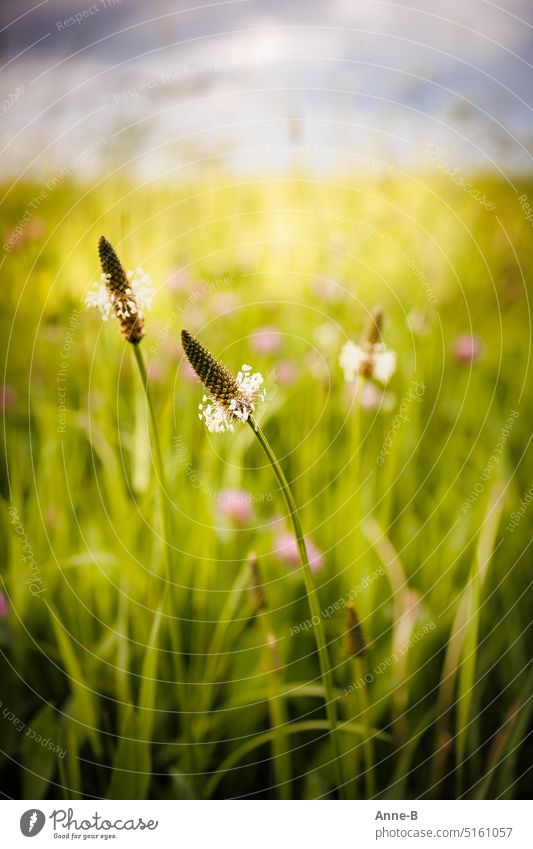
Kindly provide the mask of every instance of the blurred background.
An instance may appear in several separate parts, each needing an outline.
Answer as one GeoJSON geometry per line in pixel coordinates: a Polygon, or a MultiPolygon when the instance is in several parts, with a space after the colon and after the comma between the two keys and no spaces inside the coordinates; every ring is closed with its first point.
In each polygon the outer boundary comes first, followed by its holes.
{"type": "Polygon", "coordinates": [[[43,170],[60,168],[99,141],[106,141],[74,168],[78,177],[114,171],[147,179],[195,174],[211,167],[278,172],[298,162],[317,170],[349,172],[369,164],[363,158],[382,159],[399,168],[423,166],[425,145],[436,142],[445,149],[447,164],[494,170],[504,175],[529,170],[531,135],[530,73],[533,54],[528,0],[514,0],[503,7],[481,0],[451,0],[444,10],[439,2],[407,3],[296,0],[292,3],[239,0],[199,4],[154,0],[148,7],[140,0],[100,0],[91,5],[57,0],[37,4],[7,0],[2,5],[3,87],[7,96],[23,86],[25,91],[0,127],[4,174],[42,177],[43,170]]]}
{"type": "Polygon", "coordinates": [[[531,793],[527,744],[533,703],[529,645],[531,560],[531,314],[533,183],[531,175],[533,15],[527,0],[436,2],[230,0],[204,4],[127,0],[4,2],[0,8],[2,196],[0,275],[3,289],[0,478],[0,793],[14,798],[330,798],[338,796],[313,632],[290,526],[274,479],[247,427],[221,435],[208,433],[197,417],[203,391],[184,360],[178,335],[185,326],[236,372],[246,362],[265,376],[268,400],[257,413],[294,489],[308,540],[335,682],[347,793],[351,798],[521,798],[531,793]],[[141,348],[148,369],[165,469],[164,501],[171,514],[172,575],[168,581],[158,488],[146,403],[132,353],[116,325],[85,306],[85,296],[100,276],[97,243],[104,233],[128,270],[142,266],[156,289],[141,348]],[[384,308],[383,342],[396,352],[397,368],[389,382],[346,383],[338,358],[346,341],[360,341],[373,306],[384,308]],[[368,646],[363,658],[350,656],[346,603],[353,601],[368,646]],[[259,573],[250,570],[251,551],[258,556],[259,573]]]}

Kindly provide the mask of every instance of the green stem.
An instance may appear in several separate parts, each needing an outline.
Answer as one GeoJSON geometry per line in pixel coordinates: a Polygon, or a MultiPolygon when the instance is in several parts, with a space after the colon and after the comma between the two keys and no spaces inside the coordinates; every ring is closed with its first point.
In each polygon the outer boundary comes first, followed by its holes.
{"type": "Polygon", "coordinates": [[[140,374],[146,397],[150,420],[153,440],[156,470],[158,478],[162,528],[164,540],[165,555],[167,564],[167,577],[169,585],[172,579],[172,555],[170,545],[170,519],[167,502],[165,475],[157,423],[151,396],[146,368],[139,344],[134,344],[133,348],[136,361],[140,374]]]}
{"type": "MultiPolygon", "coordinates": [[[[363,420],[361,399],[366,382],[365,376],[359,376],[357,386],[355,400],[353,445],[355,450],[354,469],[354,510],[356,518],[355,533],[355,548],[358,558],[362,564],[363,550],[363,535],[362,531],[363,519],[363,504],[361,487],[362,475],[361,441],[363,420]]],[[[368,703],[365,685],[363,684],[360,697],[361,723],[365,729],[363,741],[363,756],[365,764],[365,782],[366,798],[372,798],[376,792],[374,768],[373,743],[368,730],[368,703]]],[[[354,664],[356,673],[355,680],[364,680],[364,670],[361,658],[355,657],[354,664]]],[[[362,566],[356,565],[357,580],[360,580],[362,566]]]]}
{"type": "MultiPolygon", "coordinates": [[[[153,440],[155,464],[158,481],[161,523],[167,570],[167,579],[165,591],[169,618],[171,623],[170,632],[171,643],[176,674],[180,682],[184,682],[184,666],[181,651],[181,642],[178,622],[173,614],[173,600],[172,596],[173,576],[173,560],[170,540],[172,523],[167,498],[166,478],[162,456],[157,422],[151,396],[146,368],[139,344],[134,344],[133,350],[145,393],[151,426],[153,440]]],[[[182,716],[185,725],[187,725],[181,688],[178,688],[178,700],[181,704],[182,716]]]]}
{"type": "Polygon", "coordinates": [[[280,798],[288,801],[291,797],[292,775],[290,749],[286,732],[288,721],[286,706],[280,692],[281,673],[274,655],[275,649],[268,644],[273,635],[265,612],[260,610],[256,613],[264,642],[264,649],[268,658],[267,686],[271,727],[278,732],[272,741],[273,761],[275,780],[280,798]]]}
{"type": "Polygon", "coordinates": [[[296,538],[312,620],[317,622],[314,631],[318,652],[320,669],[325,695],[325,705],[331,736],[338,789],[342,798],[345,794],[345,787],[343,778],[336,705],[333,693],[333,684],[327,645],[323,627],[320,607],[306,548],[303,532],[295,502],[286,477],[262,430],[251,415],[248,421],[271,465],[278,481],[287,507],[296,538]]]}
{"type": "Polygon", "coordinates": [[[352,445],[355,451],[354,460],[354,503],[355,525],[355,549],[357,560],[355,566],[355,580],[359,581],[361,576],[362,564],[362,553],[363,545],[362,530],[363,508],[361,487],[362,473],[361,441],[362,431],[362,410],[361,399],[366,380],[363,376],[358,376],[357,381],[355,399],[355,407],[352,418],[354,431],[352,435],[352,445]]]}
{"type": "Polygon", "coordinates": [[[368,715],[368,702],[366,690],[366,685],[364,682],[364,671],[362,659],[357,656],[354,660],[355,672],[355,680],[363,681],[360,691],[361,723],[364,728],[363,749],[365,764],[365,779],[366,795],[367,799],[373,798],[376,793],[376,786],[374,770],[374,763],[373,744],[368,715]]]}

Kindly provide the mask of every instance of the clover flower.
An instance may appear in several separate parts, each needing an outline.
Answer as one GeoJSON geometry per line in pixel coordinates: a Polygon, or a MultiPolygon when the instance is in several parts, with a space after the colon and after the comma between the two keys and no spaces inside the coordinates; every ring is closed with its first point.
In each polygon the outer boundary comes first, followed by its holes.
{"type": "Polygon", "coordinates": [[[383,310],[378,307],[372,311],[368,326],[362,340],[359,345],[350,340],[343,347],[339,356],[339,364],[343,371],[346,382],[350,383],[354,381],[358,375],[374,380],[384,385],[388,383],[396,369],[396,353],[385,345],[381,340],[381,330],[383,318],[383,310]]]}
{"type": "Polygon", "coordinates": [[[5,595],[0,591],[0,620],[5,619],[9,616],[10,608],[9,604],[5,595]]]}
{"type": "Polygon", "coordinates": [[[251,520],[253,511],[252,508],[252,495],[247,490],[241,489],[225,489],[218,494],[216,508],[218,515],[222,518],[242,527],[251,520]]]}
{"type": "Polygon", "coordinates": [[[98,308],[105,322],[113,312],[118,319],[123,336],[133,344],[138,344],[144,335],[144,311],[151,309],[154,292],[150,277],[140,267],[125,272],[116,253],[111,245],[105,238],[101,236],[98,247],[102,271],[100,283],[93,283],[93,289],[86,295],[85,306],[98,308]]]}
{"type": "MultiPolygon", "coordinates": [[[[278,535],[274,542],[273,553],[277,560],[283,564],[289,567],[297,566],[299,562],[299,553],[296,538],[290,533],[285,532],[278,535]]],[[[324,564],[324,556],[322,551],[317,548],[310,538],[306,536],[305,543],[308,555],[311,572],[316,573],[320,571],[324,564]]]]}
{"type": "Polygon", "coordinates": [[[281,335],[278,329],[273,326],[264,326],[253,333],[250,342],[251,347],[256,351],[260,353],[272,353],[278,350],[281,344],[281,335]]]}
{"type": "Polygon", "coordinates": [[[246,422],[255,410],[256,404],[265,399],[266,391],[262,386],[264,379],[260,373],[253,373],[251,365],[243,364],[236,378],[193,336],[188,331],[182,330],[182,342],[185,353],[193,369],[208,391],[203,397],[202,402],[199,406],[199,418],[204,421],[208,430],[213,432],[234,431],[234,421],[246,422]]]}
{"type": "Polygon", "coordinates": [[[17,398],[16,391],[9,384],[4,384],[0,386],[0,410],[4,411],[15,407],[17,398]]]}
{"type": "Polygon", "coordinates": [[[481,355],[483,350],[483,343],[479,336],[472,334],[462,334],[455,339],[453,346],[453,351],[456,361],[462,365],[474,363],[481,355]]]}

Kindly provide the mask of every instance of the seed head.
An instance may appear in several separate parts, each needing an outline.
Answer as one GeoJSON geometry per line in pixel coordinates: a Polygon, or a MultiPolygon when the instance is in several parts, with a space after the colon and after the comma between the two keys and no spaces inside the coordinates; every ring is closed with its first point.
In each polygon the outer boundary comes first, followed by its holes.
{"type": "Polygon", "coordinates": [[[194,371],[208,391],[199,407],[199,418],[204,420],[209,430],[215,432],[233,429],[233,423],[237,420],[245,422],[255,410],[256,403],[265,398],[265,390],[261,388],[264,379],[260,373],[251,374],[251,366],[244,364],[236,378],[191,334],[187,330],[183,330],[181,336],[184,351],[194,371]]]}
{"type": "Polygon", "coordinates": [[[361,338],[361,343],[357,344],[350,340],[343,346],[339,358],[339,363],[344,372],[346,382],[351,383],[359,376],[368,379],[372,379],[382,384],[387,384],[396,369],[396,353],[383,344],[381,335],[383,320],[383,307],[377,306],[372,311],[365,330],[361,338]]]}
{"type": "Polygon", "coordinates": [[[349,603],[346,608],[347,610],[347,624],[348,628],[347,632],[346,647],[347,654],[353,657],[357,657],[365,654],[368,650],[368,646],[358,617],[352,603],[349,603]]]}
{"type": "Polygon", "coordinates": [[[98,249],[100,261],[103,273],[107,276],[109,283],[109,289],[116,295],[124,294],[128,286],[126,274],[114,249],[104,236],[101,236],[98,243],[98,249]]]}
{"type": "Polygon", "coordinates": [[[133,344],[138,344],[144,336],[144,317],[142,309],[151,307],[152,293],[150,280],[141,269],[125,272],[123,267],[112,245],[102,235],[98,244],[99,257],[102,269],[101,285],[95,284],[94,290],[87,295],[86,302],[87,306],[98,306],[105,321],[113,311],[118,319],[122,335],[133,344]]]}
{"type": "Polygon", "coordinates": [[[381,333],[382,335],[383,320],[384,314],[382,306],[378,305],[373,308],[369,317],[361,343],[363,347],[368,346],[370,350],[375,345],[379,344],[382,340],[381,333]]]}
{"type": "Polygon", "coordinates": [[[199,378],[216,402],[225,409],[229,409],[232,400],[238,396],[240,391],[235,379],[227,369],[204,347],[200,341],[186,330],[182,330],[181,337],[184,351],[192,367],[199,378]]]}

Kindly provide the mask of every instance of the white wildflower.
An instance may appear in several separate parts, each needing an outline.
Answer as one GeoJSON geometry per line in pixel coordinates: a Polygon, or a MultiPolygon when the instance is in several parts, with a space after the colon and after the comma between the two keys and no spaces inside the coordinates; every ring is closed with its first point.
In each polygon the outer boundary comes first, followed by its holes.
{"type": "Polygon", "coordinates": [[[113,311],[121,318],[127,319],[134,316],[144,318],[144,311],[151,309],[154,295],[155,293],[150,276],[145,273],[142,268],[138,267],[134,270],[129,270],[126,275],[129,283],[128,287],[118,295],[110,290],[109,283],[109,275],[102,273],[99,282],[94,282],[92,289],[86,294],[85,303],[87,307],[95,307],[99,309],[104,321],[108,320],[113,311]]]}
{"type": "Polygon", "coordinates": [[[343,347],[339,356],[339,366],[343,369],[346,382],[353,382],[363,363],[366,362],[367,356],[360,346],[351,341],[347,341],[343,347]]]}
{"type": "Polygon", "coordinates": [[[396,352],[382,344],[374,345],[373,354],[373,377],[379,382],[383,384],[387,383],[394,373],[396,369],[396,352]]]}
{"type": "Polygon", "coordinates": [[[199,405],[199,418],[205,422],[207,429],[212,432],[234,431],[233,423],[225,410],[221,407],[208,395],[203,395],[203,403],[199,405]]]}
{"type": "Polygon", "coordinates": [[[101,273],[101,283],[94,282],[92,289],[87,294],[85,298],[85,305],[88,307],[95,307],[99,309],[104,321],[107,321],[112,311],[112,302],[109,291],[107,287],[107,274],[101,273]]]}
{"type": "Polygon", "coordinates": [[[396,369],[396,353],[380,342],[371,345],[365,344],[364,346],[358,345],[349,340],[342,348],[339,358],[339,363],[343,371],[346,382],[353,382],[358,374],[374,379],[380,383],[386,385],[396,369]]]}
{"type": "Polygon", "coordinates": [[[129,282],[139,309],[142,312],[151,310],[155,291],[152,282],[151,277],[143,271],[142,267],[137,267],[134,271],[129,270],[126,275],[129,282]]]}
{"type": "Polygon", "coordinates": [[[253,374],[251,365],[243,364],[237,376],[236,381],[239,391],[239,395],[231,400],[227,410],[216,402],[210,394],[205,394],[199,407],[199,418],[204,421],[208,430],[212,432],[234,431],[234,422],[235,418],[245,423],[254,411],[257,403],[265,400],[266,391],[262,386],[265,378],[258,372],[253,374]]]}

